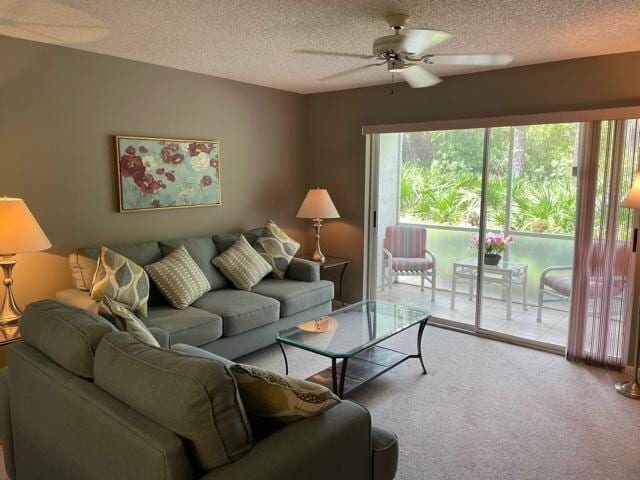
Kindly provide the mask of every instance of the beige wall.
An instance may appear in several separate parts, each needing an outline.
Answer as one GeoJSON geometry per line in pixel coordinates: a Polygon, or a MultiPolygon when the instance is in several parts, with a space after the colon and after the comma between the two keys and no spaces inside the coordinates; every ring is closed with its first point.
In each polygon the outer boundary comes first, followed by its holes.
{"type": "Polygon", "coordinates": [[[304,223],[295,219],[296,210],[305,194],[305,99],[301,95],[75,50],[0,37],[0,190],[0,194],[24,198],[54,246],[48,252],[21,256],[15,271],[16,295],[20,304],[48,296],[71,283],[64,256],[78,246],[158,239],[229,231],[258,226],[272,218],[298,239],[303,240],[304,223]],[[116,210],[115,157],[113,138],[115,134],[213,139],[221,142],[223,206],[122,214],[116,210]]]}
{"type": "Polygon", "coordinates": [[[428,89],[411,89],[405,86],[396,87],[396,93],[391,96],[389,86],[373,87],[309,95],[308,100],[309,135],[308,146],[308,185],[327,187],[342,217],[339,221],[326,221],[322,236],[324,253],[353,258],[353,263],[347,271],[345,289],[349,300],[359,299],[362,294],[362,263],[364,239],[365,137],[360,133],[364,125],[401,123],[587,109],[619,106],[640,105],[640,52],[535,65],[446,78],[442,84],[428,89]]]}

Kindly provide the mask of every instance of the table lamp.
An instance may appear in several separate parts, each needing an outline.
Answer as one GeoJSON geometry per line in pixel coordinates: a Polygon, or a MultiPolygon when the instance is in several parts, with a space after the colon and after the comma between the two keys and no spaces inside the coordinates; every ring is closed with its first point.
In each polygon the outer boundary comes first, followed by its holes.
{"type": "Polygon", "coordinates": [[[16,263],[15,254],[41,251],[50,248],[51,244],[26,205],[22,199],[5,197],[0,199],[0,265],[4,274],[3,284],[5,288],[4,295],[0,308],[0,342],[9,341],[17,337],[19,333],[17,326],[22,313],[15,301],[12,290],[13,281],[12,276],[12,270],[16,263]]]}
{"type": "MultiPolygon", "coordinates": [[[[640,399],[640,385],[638,382],[638,367],[640,351],[640,314],[636,320],[636,332],[634,358],[633,373],[633,377],[630,382],[620,381],[615,384],[615,388],[618,393],[632,399],[640,399]]],[[[620,207],[636,210],[640,210],[640,173],[636,173],[631,189],[621,203],[620,207]]],[[[634,227],[633,244],[633,252],[636,252],[638,231],[638,227],[634,227]]]]}
{"type": "Polygon", "coordinates": [[[341,218],[326,189],[315,188],[309,190],[296,216],[298,218],[313,219],[316,232],[316,243],[315,250],[311,257],[312,260],[323,263],[325,258],[321,251],[320,244],[320,229],[322,225],[322,220],[330,218],[341,218]]]}

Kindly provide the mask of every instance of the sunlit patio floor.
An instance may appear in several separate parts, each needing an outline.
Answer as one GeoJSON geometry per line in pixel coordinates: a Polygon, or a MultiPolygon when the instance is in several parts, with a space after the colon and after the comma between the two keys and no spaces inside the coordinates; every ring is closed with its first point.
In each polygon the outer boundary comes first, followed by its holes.
{"type": "MultiPolygon", "coordinates": [[[[481,327],[489,330],[523,338],[566,347],[568,332],[568,305],[564,303],[554,304],[554,308],[543,308],[542,323],[536,322],[538,307],[530,304],[527,310],[523,309],[522,304],[514,300],[512,308],[512,319],[507,320],[506,303],[500,299],[484,298],[481,322],[481,327]]],[[[413,305],[425,308],[435,317],[473,325],[475,321],[475,297],[471,301],[466,294],[456,294],[455,309],[451,309],[451,292],[446,290],[436,290],[435,301],[431,302],[431,291],[427,288],[421,293],[420,287],[404,283],[396,283],[384,292],[378,291],[378,299],[406,305],[413,305]]]]}

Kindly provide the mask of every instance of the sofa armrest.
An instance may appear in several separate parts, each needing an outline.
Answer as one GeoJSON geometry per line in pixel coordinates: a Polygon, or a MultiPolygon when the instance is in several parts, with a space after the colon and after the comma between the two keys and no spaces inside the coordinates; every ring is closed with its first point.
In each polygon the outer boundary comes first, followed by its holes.
{"type": "Polygon", "coordinates": [[[162,348],[166,348],[167,349],[171,348],[171,343],[170,334],[164,330],[160,328],[156,327],[148,327],[149,331],[158,342],[162,348]]]}
{"type": "Polygon", "coordinates": [[[349,401],[343,401],[338,405],[318,416],[305,419],[289,425],[261,440],[243,457],[233,463],[214,469],[201,478],[205,480],[240,479],[247,480],[283,480],[294,479],[317,480],[371,480],[371,419],[369,413],[364,407],[349,401]]]}
{"type": "Polygon", "coordinates": [[[14,446],[12,430],[11,415],[9,393],[9,387],[8,368],[6,367],[0,369],[0,433],[2,441],[2,451],[4,458],[4,464],[7,475],[10,479],[14,479],[15,475],[14,446]]]}
{"type": "Polygon", "coordinates": [[[314,282],[320,280],[320,268],[318,263],[313,261],[294,257],[291,262],[286,272],[286,278],[306,282],[314,282]]]}
{"type": "Polygon", "coordinates": [[[56,293],[56,300],[64,304],[76,307],[90,312],[91,313],[98,314],[98,303],[91,297],[89,292],[74,288],[64,290],[56,293]]]}

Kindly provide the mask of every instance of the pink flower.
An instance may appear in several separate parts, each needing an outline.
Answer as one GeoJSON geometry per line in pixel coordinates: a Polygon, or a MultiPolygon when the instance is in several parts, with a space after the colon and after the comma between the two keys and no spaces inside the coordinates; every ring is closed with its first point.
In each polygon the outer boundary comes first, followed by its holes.
{"type": "Polygon", "coordinates": [[[176,144],[171,144],[163,147],[160,153],[160,156],[165,163],[170,164],[176,165],[181,163],[184,159],[184,155],[177,153],[172,155],[172,152],[177,151],[177,145],[175,149],[171,146],[176,144]]]}
{"type": "Polygon", "coordinates": [[[150,204],[152,207],[159,208],[161,206],[160,201],[156,199],[157,200],[153,200],[150,204]]]}
{"type": "Polygon", "coordinates": [[[135,179],[143,177],[145,174],[145,167],[142,161],[141,157],[129,154],[121,155],[120,162],[120,173],[122,177],[130,177],[135,179]]]}
{"type": "Polygon", "coordinates": [[[175,182],[175,176],[174,174],[170,172],[167,172],[163,175],[165,175],[166,179],[172,182],[175,182]]]}
{"type": "Polygon", "coordinates": [[[156,174],[161,175],[165,173],[165,172],[164,168],[160,168],[156,170],[156,174]]]}
{"type": "Polygon", "coordinates": [[[126,153],[130,155],[134,155],[136,152],[134,147],[130,146],[125,150],[126,153]]]}
{"type": "Polygon", "coordinates": [[[210,186],[213,182],[212,178],[208,175],[204,175],[206,176],[203,176],[200,183],[204,187],[210,186]]]}
{"type": "Polygon", "coordinates": [[[195,157],[199,155],[199,153],[203,152],[207,154],[211,152],[213,148],[213,144],[199,143],[191,143],[187,146],[191,157],[195,157]]]}
{"type": "Polygon", "coordinates": [[[140,153],[148,153],[148,149],[145,147],[144,146],[140,146],[139,149],[140,153]]]}
{"type": "Polygon", "coordinates": [[[215,169],[219,168],[218,167],[218,161],[217,157],[210,159],[210,166],[215,169]]]}
{"type": "Polygon", "coordinates": [[[163,187],[162,183],[157,181],[153,176],[149,174],[145,174],[144,176],[133,179],[142,192],[146,194],[150,194],[163,187]]]}

